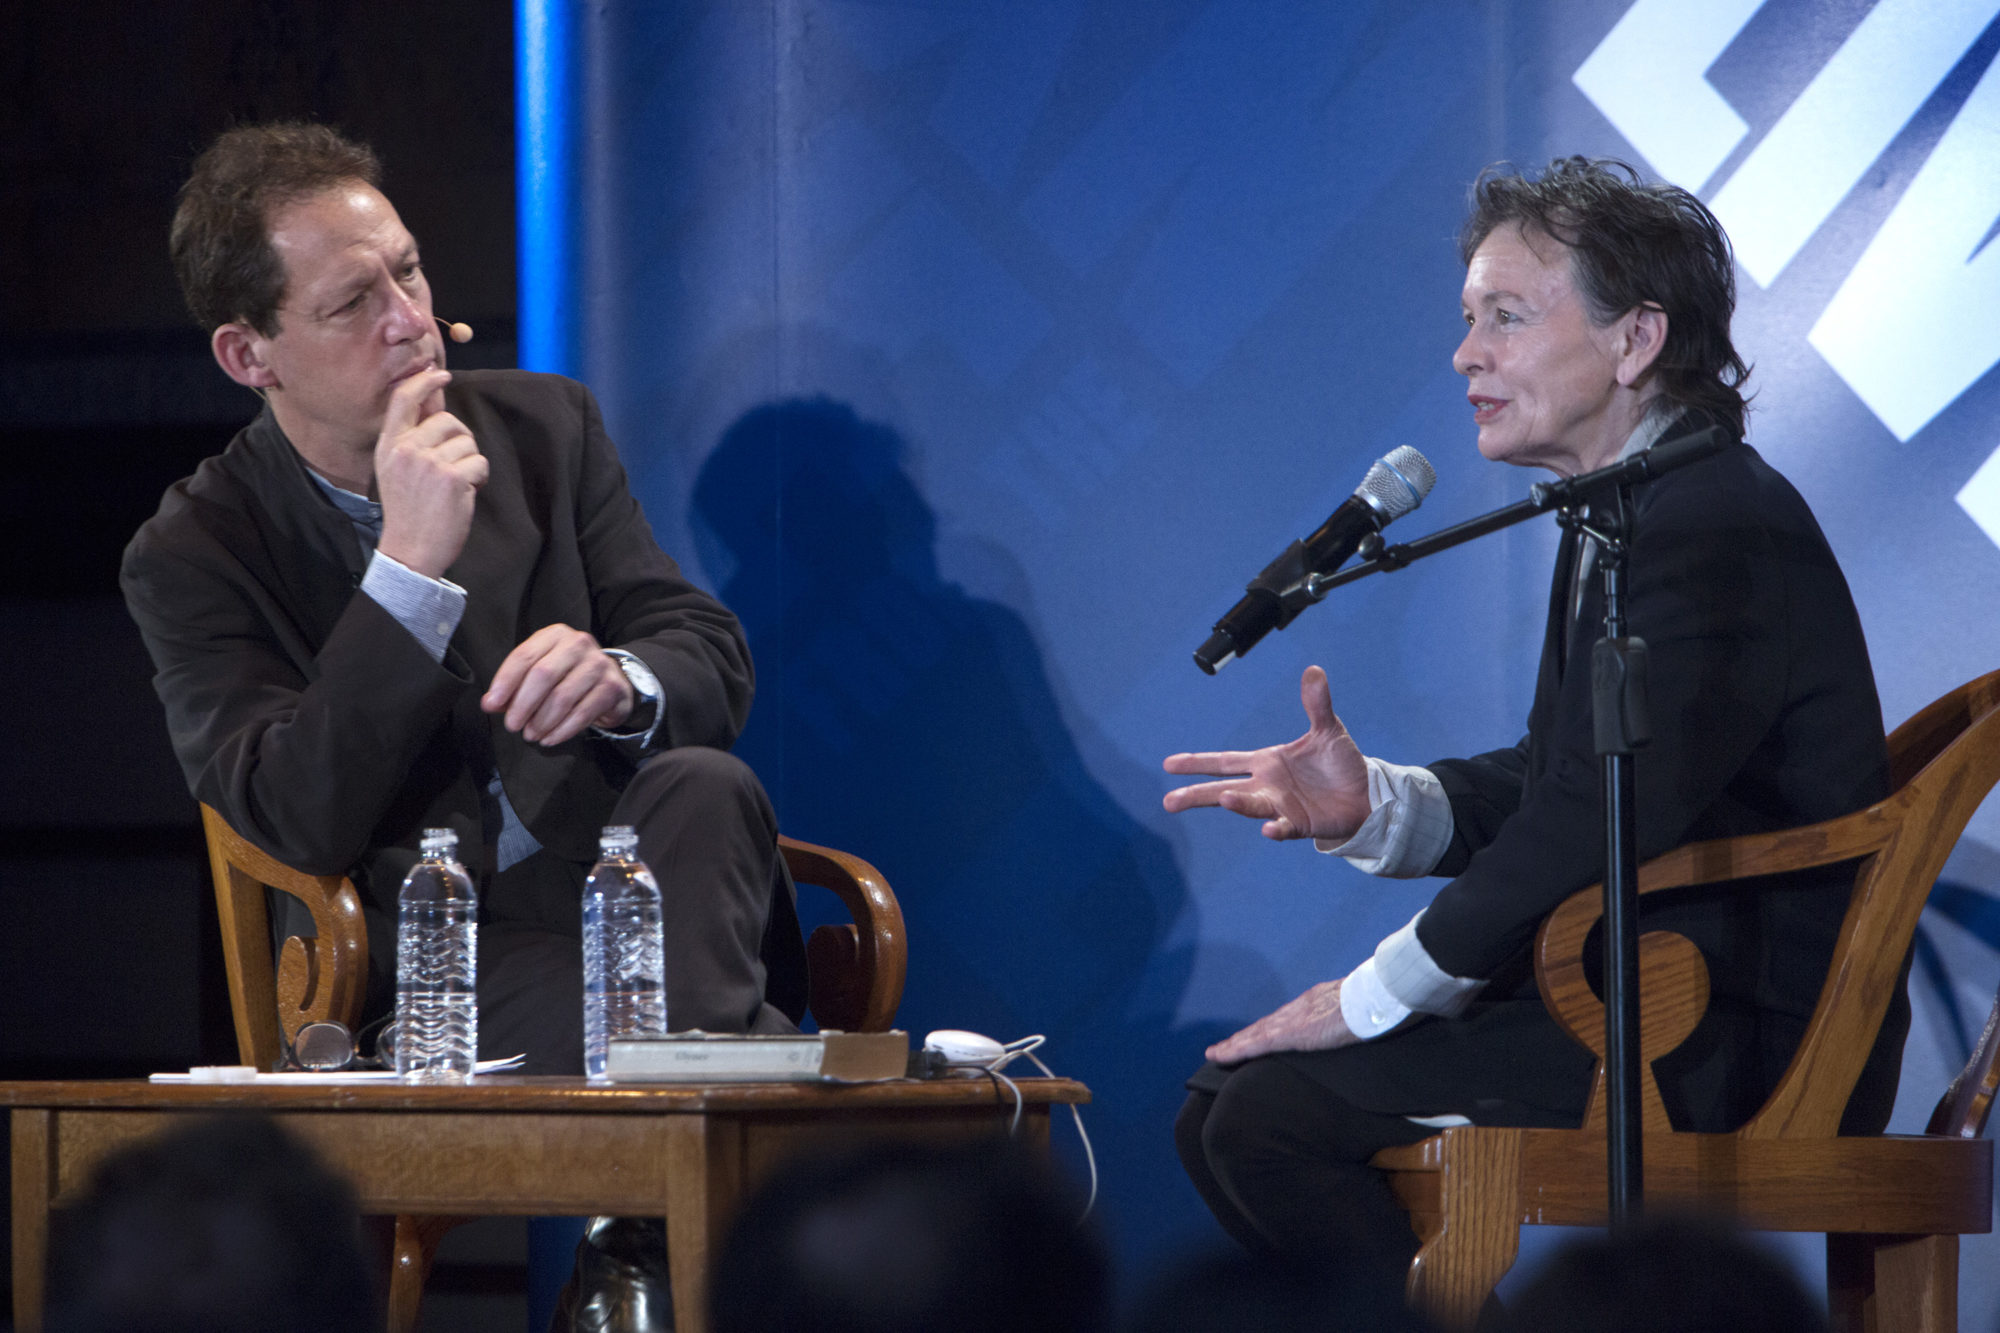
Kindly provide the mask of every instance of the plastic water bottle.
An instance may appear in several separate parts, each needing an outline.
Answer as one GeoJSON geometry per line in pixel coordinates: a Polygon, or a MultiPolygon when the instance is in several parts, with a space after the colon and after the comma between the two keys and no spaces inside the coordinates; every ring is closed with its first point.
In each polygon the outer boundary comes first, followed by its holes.
{"type": "Polygon", "coordinates": [[[464,1081],[473,1073],[477,1045],[476,976],[476,893],[468,876],[456,858],[457,834],[451,829],[426,829],[421,843],[422,857],[403,882],[400,894],[397,963],[395,1067],[399,1075],[411,1081],[464,1081]]]}
{"type": "Polygon", "coordinates": [[[602,831],[600,859],[585,884],[582,903],[584,992],[585,1070],[590,1079],[605,1077],[609,1038],[663,1034],[667,1032],[661,894],[653,874],[637,856],[637,835],[631,826],[608,826],[602,831]]]}

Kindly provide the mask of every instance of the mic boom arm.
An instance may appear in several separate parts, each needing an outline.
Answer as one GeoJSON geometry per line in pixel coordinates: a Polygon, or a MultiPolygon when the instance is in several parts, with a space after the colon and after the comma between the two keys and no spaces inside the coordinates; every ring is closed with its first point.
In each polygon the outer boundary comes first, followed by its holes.
{"type": "Polygon", "coordinates": [[[1392,571],[1429,556],[1546,512],[1579,503],[1605,488],[1642,483],[1722,451],[1733,438],[1721,428],[1713,427],[1693,435],[1641,451],[1629,458],[1592,472],[1532,486],[1528,499],[1403,544],[1384,547],[1355,566],[1333,573],[1308,579],[1315,600],[1335,588],[1379,572],[1392,571]]]}

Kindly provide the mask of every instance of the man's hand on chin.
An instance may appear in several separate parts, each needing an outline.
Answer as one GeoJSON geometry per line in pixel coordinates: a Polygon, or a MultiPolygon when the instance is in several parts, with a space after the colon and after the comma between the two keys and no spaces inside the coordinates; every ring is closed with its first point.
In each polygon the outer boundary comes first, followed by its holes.
{"type": "Polygon", "coordinates": [[[1206,1057],[1217,1064],[1234,1064],[1277,1051],[1306,1051],[1329,1050],[1353,1044],[1358,1040],[1345,1023],[1339,1003],[1340,979],[1317,984],[1279,1009],[1207,1049],[1206,1057]]]}
{"type": "Polygon", "coordinates": [[[442,408],[442,392],[451,375],[435,367],[407,378],[392,391],[373,457],[374,478],[382,509],[382,530],[377,549],[415,572],[439,579],[463,550],[472,521],[477,494],[488,478],[488,464],[466,425],[442,408]]]}

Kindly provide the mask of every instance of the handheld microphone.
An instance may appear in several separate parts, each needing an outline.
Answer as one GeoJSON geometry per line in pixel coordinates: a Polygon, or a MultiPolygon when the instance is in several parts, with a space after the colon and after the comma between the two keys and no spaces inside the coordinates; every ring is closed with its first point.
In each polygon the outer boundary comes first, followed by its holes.
{"type": "Polygon", "coordinates": [[[445,328],[453,341],[462,344],[469,342],[473,336],[473,329],[468,325],[461,322],[448,322],[434,314],[433,318],[445,328]]]}
{"type": "Polygon", "coordinates": [[[1331,574],[1388,523],[1416,509],[1435,484],[1435,471],[1419,451],[1402,445],[1372,465],[1361,484],[1308,538],[1294,542],[1247,586],[1246,595],[1215,626],[1210,638],[1193,654],[1197,667],[1213,676],[1224,664],[1246,653],[1271,630],[1286,628],[1303,608],[1320,599],[1307,586],[1312,576],[1331,574]]]}

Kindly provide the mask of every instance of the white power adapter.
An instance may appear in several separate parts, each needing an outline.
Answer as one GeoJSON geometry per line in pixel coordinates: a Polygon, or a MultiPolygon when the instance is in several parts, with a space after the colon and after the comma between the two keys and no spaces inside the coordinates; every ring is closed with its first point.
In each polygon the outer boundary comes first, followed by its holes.
{"type": "Polygon", "coordinates": [[[930,1032],[924,1040],[923,1049],[928,1052],[935,1052],[947,1065],[984,1068],[992,1068],[1007,1056],[1007,1048],[993,1038],[964,1030],[947,1029],[930,1032]]]}

